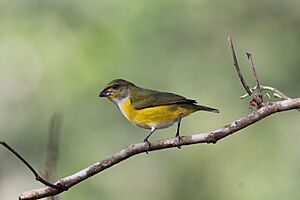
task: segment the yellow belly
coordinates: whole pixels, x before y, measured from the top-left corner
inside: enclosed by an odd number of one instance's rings
[[[131,99],[127,99],[129,100],[124,101],[119,107],[123,114],[129,121],[138,126],[144,128],[149,129],[152,127],[154,127],[158,129],[161,128],[165,128],[170,126],[177,122],[180,117],[184,117],[198,110],[193,105],[189,104],[177,104],[167,105],[152,107],[136,110],[131,103]]]

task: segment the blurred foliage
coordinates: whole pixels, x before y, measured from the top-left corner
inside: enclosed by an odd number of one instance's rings
[[[300,1],[261,1],[231,0],[227,1],[191,0],[114,1],[44,0],[0,0],[0,7],[0,138],[13,146],[20,152],[38,169],[42,172],[50,118],[56,111],[64,115],[62,130],[57,178],[69,175],[111,154],[132,143],[141,141],[148,131],[133,126],[125,120],[113,104],[97,97],[105,83],[116,78],[124,78],[144,87],[174,92],[196,99],[202,104],[219,108],[221,114],[196,113],[182,121],[182,134],[188,134],[212,130],[249,113],[247,100],[239,100],[239,96],[244,93],[233,66],[226,39],[227,34],[232,35],[243,71],[248,81],[254,84],[244,52],[249,50],[253,55],[258,74],[262,84],[274,86],[291,97],[299,97],[300,51]],[[299,112],[291,111],[270,117],[215,145],[198,145],[140,155],[122,163],[82,183],[61,195],[61,199],[145,199],[251,199],[300,199],[300,172],[299,149],[300,141]],[[25,167],[4,149],[0,149],[0,199],[16,199],[21,192],[40,186]],[[151,139],[174,137],[175,127],[157,132]]]

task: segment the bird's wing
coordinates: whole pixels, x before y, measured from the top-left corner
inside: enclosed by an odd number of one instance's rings
[[[131,100],[133,105],[135,109],[140,109],[157,106],[175,104],[180,103],[184,103],[193,104],[197,103],[195,100],[187,99],[184,97],[176,94],[165,92],[161,92],[153,90],[138,88],[136,88],[136,90],[132,92],[131,96]]]

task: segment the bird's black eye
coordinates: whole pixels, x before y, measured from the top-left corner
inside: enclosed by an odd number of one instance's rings
[[[115,84],[111,87],[114,89],[117,89],[121,86],[119,84]]]

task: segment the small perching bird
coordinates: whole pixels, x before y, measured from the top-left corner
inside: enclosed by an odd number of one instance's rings
[[[208,106],[197,105],[195,100],[188,99],[182,96],[173,93],[163,92],[147,89],[139,87],[128,81],[121,79],[117,79],[108,83],[102,91],[100,92],[99,97],[106,97],[117,105],[122,114],[132,123],[142,128],[150,129],[149,134],[144,138],[144,142],[151,144],[148,139],[156,129],[161,129],[166,128],[176,123],[178,124],[177,126],[176,137],[180,140],[180,135],[179,131],[180,127],[181,119],[197,111],[205,111],[219,113],[218,109],[207,107]]]

